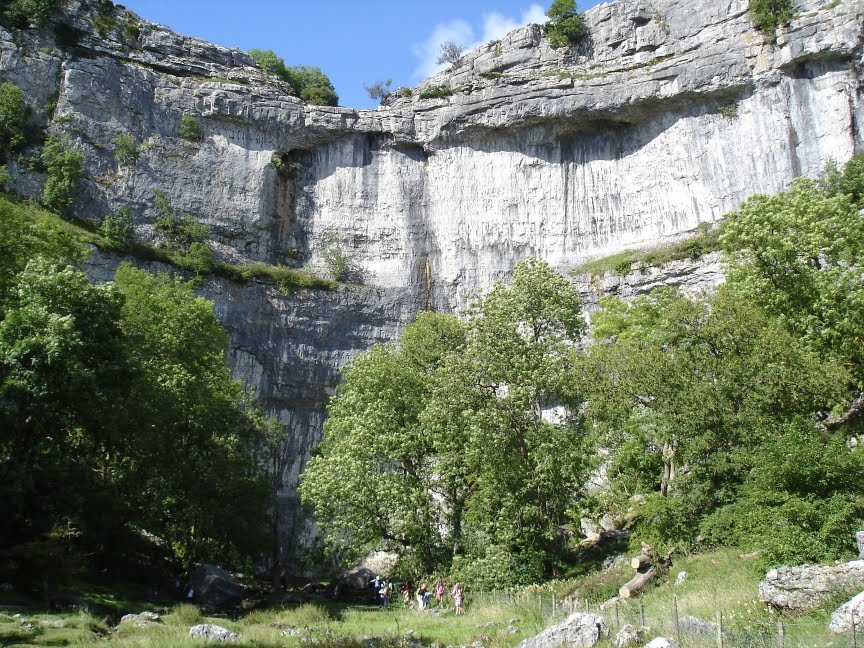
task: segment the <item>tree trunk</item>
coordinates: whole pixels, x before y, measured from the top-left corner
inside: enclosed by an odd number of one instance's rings
[[[643,590],[646,585],[656,576],[656,571],[653,567],[643,573],[638,573],[627,583],[619,589],[619,596],[623,599],[627,599]]]

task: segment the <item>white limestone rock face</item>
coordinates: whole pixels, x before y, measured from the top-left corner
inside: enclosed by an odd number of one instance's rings
[[[814,609],[838,593],[851,590],[864,588],[864,560],[857,560],[834,566],[820,565],[804,565],[796,567],[782,567],[770,570],[759,586],[759,596],[762,601],[776,608],[796,610]]]
[[[155,242],[156,194],[162,192],[173,209],[211,227],[209,241],[219,260],[267,262],[324,269],[323,253],[329,246],[340,245],[349,260],[351,280],[369,287],[284,297],[261,285],[211,281],[205,289],[231,334],[234,374],[249,383],[290,435],[285,445],[284,545],[296,541],[296,480],[320,434],[326,405],[345,363],[372,344],[393,339],[421,308],[457,310],[510,274],[518,259],[537,255],[565,272],[590,258],[679,239],[702,222],[715,222],[753,193],[779,191],[800,175],[815,175],[830,158],[841,163],[864,148],[864,93],[862,83],[864,5],[858,0],[799,0],[796,17],[771,46],[750,25],[745,0],[653,0],[650,6],[634,0],[605,3],[585,13],[591,37],[578,47],[552,50],[538,26],[528,26],[466,54],[460,66],[425,81],[453,91],[444,99],[422,99],[420,90],[374,110],[306,106],[283,83],[263,75],[247,54],[179,35],[116,8],[117,27],[103,38],[93,28],[96,0],[67,0],[60,20],[81,31],[79,56],[62,51],[50,34],[0,32],[0,78],[21,86],[36,118],[85,154],[85,172],[74,215],[96,222],[124,205],[130,207],[139,239]],[[700,264],[679,263],[622,278],[576,278],[591,309],[599,293],[637,294],[658,285],[678,285],[692,293],[723,280],[716,259]],[[9,168],[12,189],[38,198],[45,176],[14,161]],[[123,133],[138,142],[139,156],[129,167],[119,164],[113,139]],[[189,143],[176,135],[184,114],[199,119],[202,141]],[[139,26],[136,39],[123,31],[130,22]],[[56,110],[44,107],[56,95]]]

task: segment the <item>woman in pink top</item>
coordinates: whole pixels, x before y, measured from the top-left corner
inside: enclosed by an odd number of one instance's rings
[[[444,580],[439,580],[436,586],[436,591],[435,589],[437,603],[439,608],[442,608],[444,603],[444,595],[446,590],[446,586]]]

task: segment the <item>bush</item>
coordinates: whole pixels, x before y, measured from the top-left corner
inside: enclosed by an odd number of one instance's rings
[[[779,26],[788,22],[793,18],[795,9],[793,0],[749,0],[748,10],[755,28],[764,34],[766,42],[774,42],[776,38],[776,31]]]
[[[575,0],[555,0],[545,14],[551,19],[546,26],[546,33],[553,48],[565,47],[582,39],[588,32],[582,15],[578,13]]]
[[[77,188],[77,184],[81,174],[84,159],[82,154],[67,147],[65,143],[56,137],[50,135],[41,155],[41,161],[45,165],[48,175],[43,192],[43,201],[46,206],[61,214],[68,213],[72,205],[72,196]]]
[[[429,86],[421,90],[419,95],[420,99],[445,98],[450,96],[453,94],[453,90],[445,86],[436,85],[438,86]]]
[[[14,27],[20,28],[31,27],[44,27],[61,6],[63,0],[13,0],[6,10],[3,15],[4,21]]]
[[[338,97],[329,78],[318,67],[300,66],[287,67],[283,59],[279,57],[271,50],[251,49],[249,54],[263,72],[281,79],[289,84],[296,96],[313,105],[327,105],[334,106],[338,105]]]
[[[212,250],[206,242],[194,242],[189,246],[189,250],[187,256],[187,266],[198,274],[210,272],[214,266],[214,259]]]
[[[341,245],[331,240],[326,246],[322,254],[325,265],[332,279],[336,281],[342,281],[347,274],[349,267],[348,259]]]
[[[106,38],[116,27],[117,23],[115,15],[113,2],[109,0],[101,0],[97,15],[94,20],[94,25],[97,31],[102,38]]]
[[[134,230],[133,223],[129,207],[124,205],[114,214],[109,215],[105,217],[99,229],[99,233],[111,243],[116,244],[121,246],[125,246],[132,242],[134,235]]]
[[[184,115],[182,118],[177,132],[178,136],[191,142],[199,142],[203,137],[199,119],[197,117],[190,115]]]
[[[25,133],[27,109],[21,89],[17,86],[8,82],[3,82],[0,86],[0,153],[4,156],[10,152],[19,149],[25,142]]]
[[[121,166],[131,166],[136,162],[139,154],[139,149],[136,140],[130,134],[122,133],[114,137],[112,141],[115,147],[115,155],[118,161]]]
[[[390,93],[390,88],[392,84],[392,79],[388,79],[385,81],[377,81],[371,84],[364,84],[364,88],[371,100],[375,100],[381,103],[386,100]]]
[[[195,222],[188,213],[179,216],[171,209],[166,196],[162,192],[156,191],[155,200],[157,211],[157,215],[153,229],[166,240],[168,247],[186,253],[191,252],[191,246],[195,243],[203,243],[209,234],[209,229],[206,225]],[[198,254],[200,259],[201,254],[199,250]]]

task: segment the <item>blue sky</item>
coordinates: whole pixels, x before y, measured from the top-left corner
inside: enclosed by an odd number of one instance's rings
[[[391,78],[394,86],[415,86],[433,70],[439,43],[448,39],[468,47],[496,38],[521,24],[540,21],[552,0],[444,0],[395,2],[391,0],[215,0],[119,0],[128,8],[150,21],[165,25],[180,33],[198,37],[229,47],[272,49],[290,65],[310,65],[319,67],[330,77],[340,98],[340,105],[355,107],[374,107],[362,85]],[[578,3],[581,11],[600,3],[594,0]]]

